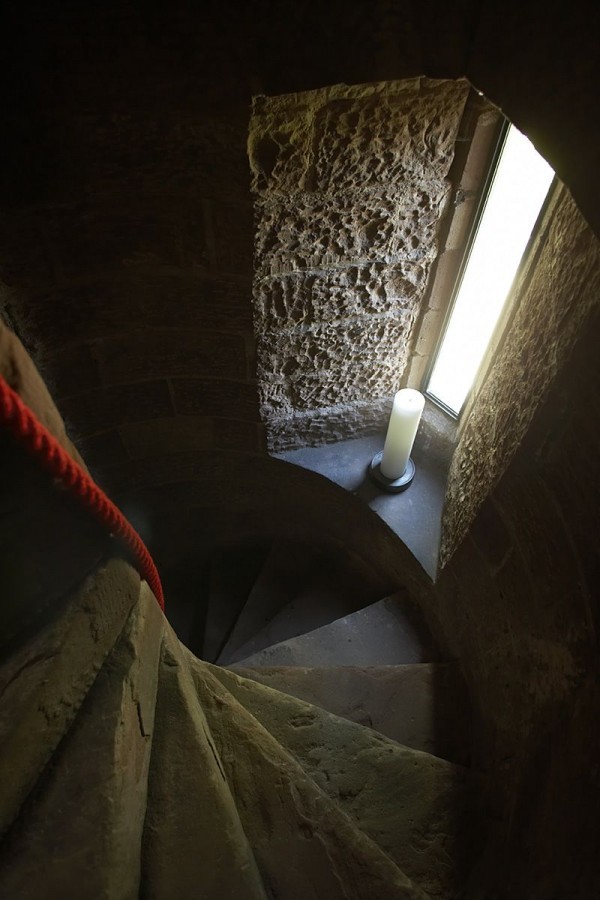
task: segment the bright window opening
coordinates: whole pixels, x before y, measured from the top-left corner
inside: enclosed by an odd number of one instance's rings
[[[511,286],[552,182],[554,174],[551,168],[537,152],[529,140],[511,125],[508,131],[458,290],[454,304],[427,388],[426,392],[457,416],[460,412],[472,387],[508,298]]]

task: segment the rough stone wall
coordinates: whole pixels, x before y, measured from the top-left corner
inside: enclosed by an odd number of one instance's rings
[[[535,256],[516,284],[516,311],[485,381],[468,412],[450,467],[443,522],[441,565],[445,564],[454,550],[463,539],[477,511],[490,491],[508,467],[550,385],[568,358],[590,312],[600,304],[600,249],[596,238],[581,216],[568,192],[563,188],[548,210]]]
[[[465,82],[413,80],[355,87],[341,86],[289,96],[255,98],[249,138],[257,227],[254,291],[255,322],[258,344],[261,413],[267,425],[269,445],[276,449],[339,439],[380,427],[408,360],[414,326],[437,248],[436,237],[449,192],[448,172],[453,159],[456,136],[468,90]]]

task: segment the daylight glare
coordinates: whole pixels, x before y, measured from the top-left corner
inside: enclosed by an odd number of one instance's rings
[[[553,170],[537,152],[529,140],[511,125],[508,133],[447,328],[426,390],[458,415],[473,384],[491,338],[507,299],[513,280],[553,178]]]

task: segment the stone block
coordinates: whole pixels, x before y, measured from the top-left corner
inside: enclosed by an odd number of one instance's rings
[[[84,438],[126,423],[130,421],[143,421],[147,419],[169,416],[173,413],[168,384],[166,381],[149,381],[143,383],[113,386],[90,391],[63,399],[60,404],[61,413],[79,437]]]
[[[233,450],[251,453],[259,453],[265,449],[264,428],[261,424],[232,418],[215,417],[213,421],[214,445],[216,449]]]
[[[189,329],[173,328],[169,329],[144,331],[143,335],[131,334],[102,341],[96,345],[95,349],[104,385],[110,385],[160,377],[202,376],[235,378],[244,379],[247,375],[246,347],[244,338],[237,335],[194,331]]]
[[[111,651],[140,593],[139,575],[121,560],[112,560],[87,578],[69,598],[69,603],[57,604],[54,617],[19,646],[18,651],[6,660],[0,672],[2,703],[0,710],[0,759],[3,771],[11,774],[3,788],[0,806],[0,829],[4,832],[23,811],[23,806],[73,723],[106,658]]]
[[[355,402],[394,391],[404,367],[414,319],[418,316],[449,193],[448,176],[468,87],[466,83],[415,78],[397,82],[334,87],[285,97],[257,98],[254,106],[249,144],[257,199],[256,275],[254,283],[255,324],[259,337],[259,373],[262,411],[271,421],[275,410],[286,414]],[[403,324],[394,341],[386,331],[376,334],[371,321],[380,314]],[[316,329],[345,324],[343,333],[316,334]],[[341,365],[342,371],[337,383],[328,373]],[[395,380],[382,375],[382,369],[395,369]],[[346,378],[345,366],[354,365],[354,378]],[[287,331],[287,339],[273,333]]]
[[[398,743],[461,764],[468,764],[470,752],[469,740],[470,732],[467,696],[457,668],[450,664],[436,663],[414,665],[369,667],[328,666],[311,668],[296,666],[264,667],[247,668],[236,664],[235,673],[319,707],[331,713],[372,729]]]
[[[257,98],[254,105],[250,136],[250,156],[254,177],[253,187],[259,193],[285,195],[300,189],[332,194],[386,185],[396,185],[435,169],[441,178],[446,176],[454,154],[454,139],[468,90],[466,82],[436,81],[417,78],[402,81],[353,86],[343,85],[281,97]]]
[[[220,379],[177,378],[171,381],[176,413],[183,415],[205,415],[232,418],[248,421],[259,421],[258,392],[256,384]]]
[[[447,81],[435,82],[428,80],[415,79],[349,89],[341,86],[331,91],[315,114],[313,139],[315,148],[313,184],[318,191],[334,193],[384,185],[400,187],[418,177],[430,178],[433,173],[442,180],[446,177],[454,156],[454,142],[468,90],[466,82]]]
[[[43,745],[52,731],[49,722],[63,719],[66,708],[78,715],[46,769],[48,777],[39,777],[34,803],[25,804],[19,812],[17,845],[13,845],[13,859],[21,861],[13,866],[0,867],[0,890],[3,895],[33,898],[40,894],[40,870],[44,872],[44,893],[50,897],[69,896],[75,884],[83,885],[90,896],[137,895],[140,883],[142,838],[147,802],[147,780],[151,753],[158,665],[164,628],[164,618],[147,585],[142,586],[138,603],[106,661],[85,635],[72,631],[63,635],[65,643],[48,647],[38,657],[33,668],[41,675],[40,661],[50,657],[54,666],[47,667],[35,698],[46,721],[44,738],[30,742]],[[81,648],[95,665],[91,666],[82,652],[81,659],[68,658],[65,642],[78,640]],[[102,616],[86,624],[97,641],[107,628]],[[112,590],[123,594],[129,586],[123,577]],[[80,706],[78,694],[86,682],[90,689]],[[95,598],[90,597],[82,619],[89,617]],[[70,697],[69,681],[80,684]],[[54,683],[54,696],[48,696],[46,685]],[[17,766],[23,763],[23,754],[19,754]],[[109,618],[104,605],[103,618]]]
[[[315,104],[324,92],[319,91],[272,97],[259,96],[254,98],[248,138],[248,155],[253,176],[252,185],[254,191],[285,194],[298,191],[298,187],[305,181],[309,159],[308,151],[311,145],[312,126]]]
[[[158,418],[150,420],[124,424],[119,429],[120,436],[129,457],[134,460],[171,453],[201,451],[213,447],[213,431],[212,422],[209,417],[195,416],[171,416],[164,418]]]
[[[406,312],[403,318],[371,316],[356,322],[317,325],[284,332],[269,332],[259,344],[259,375],[264,383],[275,381],[281,396],[281,385],[285,385],[283,392],[291,408],[299,410],[313,409],[390,394],[397,384],[406,363],[408,338],[413,318]],[[273,396],[264,396],[263,409],[273,408]]]
[[[367,607],[307,633],[278,643],[257,652],[238,663],[242,667],[267,666],[295,666],[308,667],[328,665],[337,666],[372,666],[395,665],[436,661],[438,653],[416,608],[403,595],[399,594],[379,601]]]
[[[82,343],[63,346],[60,351],[48,352],[42,347],[36,355],[36,364],[48,386],[51,393],[57,400],[87,390],[92,390],[101,386],[100,372],[95,352],[95,343]]]
[[[368,401],[340,404],[329,408],[299,413],[287,410],[273,415],[267,421],[269,450],[276,452],[292,449],[302,446],[317,446],[327,443],[383,432],[389,418],[391,403],[389,398],[375,398]]]
[[[64,284],[77,278],[103,275],[108,271],[154,266],[183,267],[207,269],[212,265],[204,202],[181,198],[181,202],[165,204],[141,201],[137,195],[120,197],[119,208],[107,201],[104,206],[82,204],[69,209],[55,208],[44,219],[44,239],[56,262],[57,276]]]
[[[248,300],[251,289],[250,278],[213,272],[209,274],[187,271],[171,272],[154,271],[140,274],[120,289],[129,291],[127,304],[149,328],[163,328],[174,325],[180,328],[192,328],[218,332],[239,333],[252,329],[252,310]]]
[[[257,203],[258,223],[256,241],[256,262],[259,275],[277,272],[374,262],[390,263],[431,261],[435,255],[435,239],[438,222],[447,192],[446,181],[432,179],[413,179],[402,187],[377,192],[344,194],[328,197],[303,193],[295,196],[293,202],[272,200]]]
[[[99,466],[112,465],[123,461],[128,458],[126,450],[120,434],[117,430],[110,430],[79,441],[75,444],[85,463],[93,470]]]
[[[236,789],[234,805],[265,881],[281,898],[304,900],[312,894],[336,900],[385,896],[416,900],[432,887],[431,896],[450,896],[447,857],[443,860],[441,840],[430,836],[442,834],[446,843],[452,826],[450,812],[461,808],[460,783],[464,778],[447,762],[417,759],[420,754],[395,745],[363,729],[219,668],[192,660],[195,689],[221,764],[222,777]],[[388,791],[391,784],[403,795],[393,797],[394,822],[379,812],[380,834],[363,809],[382,810],[382,800],[376,796],[376,789]],[[175,761],[186,772],[185,758],[200,758],[203,773],[208,765],[190,743],[177,747]],[[217,884],[211,895],[256,898],[249,888]],[[408,865],[394,852],[397,846],[412,852],[403,854],[417,863],[412,868],[429,871],[421,881],[421,871],[415,871],[415,884],[405,875]],[[194,788],[185,795],[200,799],[198,809],[218,808],[217,801]],[[353,769],[349,780],[340,770],[338,740],[347,748],[342,758]],[[435,766],[435,799],[422,806],[426,780],[431,785]],[[194,881],[181,881],[180,896],[188,894],[199,877],[194,873]],[[229,847],[215,849],[216,859],[232,858]],[[180,784],[180,775],[167,785],[166,797]],[[256,816],[256,796],[260,796],[262,813]],[[185,859],[194,859],[192,842]],[[219,819],[218,837],[226,830]],[[240,871],[248,872],[248,865],[237,864]],[[351,809],[360,794],[359,810]],[[211,872],[210,890],[218,874]],[[181,852],[181,842],[172,844]],[[174,707],[169,696],[169,711]]]
[[[427,263],[404,262],[393,265],[375,263],[351,266],[342,269],[313,272],[299,272],[257,279],[254,293],[256,326],[258,330],[286,328],[322,322],[335,322],[373,314],[402,313],[417,306],[426,281]]]
[[[143,844],[147,854],[144,873],[157,896],[192,896],[201,880],[206,897],[243,897],[249,900],[263,900],[265,893],[255,857],[255,848],[250,844],[236,804],[237,786],[234,792],[223,767],[222,758],[228,758],[227,752],[217,747],[204,710],[215,702],[207,692],[200,694],[194,680],[193,664],[201,666],[180,644],[172,630],[167,628],[158,670],[158,686],[152,752],[148,781],[149,802],[145,822]],[[200,847],[208,849],[213,861],[206,872],[204,854],[197,851]],[[188,764],[193,758],[195,765]]]

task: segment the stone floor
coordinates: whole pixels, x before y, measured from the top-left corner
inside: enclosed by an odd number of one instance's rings
[[[238,659],[240,666],[358,666],[362,667],[425,663],[439,660],[439,653],[419,612],[402,593],[395,596],[383,599],[362,609],[337,619],[324,626],[272,644],[254,653]]]
[[[432,578],[436,576],[441,530],[441,519],[445,490],[445,473],[443,468],[415,445],[413,459],[416,465],[416,473],[413,483],[405,492],[398,494],[387,494],[372,482],[366,472],[373,455],[383,448],[384,434],[344,441],[317,447],[310,447],[272,454],[278,458],[321,474],[359,497],[384,520],[404,542]]]

